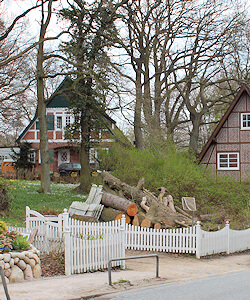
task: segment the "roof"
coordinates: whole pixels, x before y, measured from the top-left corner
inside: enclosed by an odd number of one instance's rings
[[[46,107],[49,108],[58,108],[56,107],[64,108],[68,107],[68,102],[67,97],[66,97],[64,92],[59,92],[68,88],[72,85],[73,81],[70,77],[66,76],[64,79],[51,96],[46,102]],[[19,144],[21,140],[33,124],[38,117],[38,113],[36,109],[36,112],[33,118],[19,136],[16,141]],[[105,113],[104,112],[103,116],[112,123],[115,124],[116,122],[110,117]],[[109,130],[113,135],[113,133],[109,128]]]
[[[243,84],[243,85],[232,102],[231,103],[226,112],[218,124],[214,131],[210,137],[208,141],[201,152],[198,158],[198,161],[201,161],[204,156],[206,153],[206,152],[212,143],[214,139],[220,130],[222,128],[228,117],[238,102],[241,97],[243,93],[247,93],[250,97],[250,88],[247,84]]]

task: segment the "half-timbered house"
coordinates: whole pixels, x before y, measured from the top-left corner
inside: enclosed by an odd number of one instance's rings
[[[230,105],[225,114],[220,121],[199,156],[200,163],[213,170],[215,174],[227,175],[242,180],[250,176],[250,88],[248,85],[244,84]]]
[[[79,162],[79,154],[77,145],[72,144],[66,137],[66,126],[72,123],[74,119],[68,108],[68,98],[64,92],[59,93],[69,87],[72,82],[70,78],[66,77],[54,93],[46,104],[46,115],[48,127],[48,140],[50,163],[50,170],[53,172],[57,171],[58,166],[62,163],[67,162]],[[40,145],[40,137],[38,116],[37,111],[34,117],[17,139],[18,144],[25,142],[25,141],[31,143],[33,151],[33,155],[29,158],[35,165],[36,170],[41,169],[41,160],[39,147]],[[104,128],[98,132],[98,139],[95,138],[97,133],[93,133],[92,140],[92,145],[90,149],[90,163],[93,168],[95,168],[97,162],[95,157],[97,144],[103,148],[108,149],[114,141],[114,137],[115,121],[106,114],[101,116],[105,124]]]

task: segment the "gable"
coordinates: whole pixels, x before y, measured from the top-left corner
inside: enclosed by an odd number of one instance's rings
[[[47,102],[46,105],[47,108],[55,108],[60,107],[64,108],[68,107],[68,101],[64,91],[62,94],[60,91],[67,89],[71,86],[73,82],[69,77],[65,77],[65,78],[53,94]]]
[[[55,91],[52,95],[46,102],[46,108],[53,112],[49,113],[47,111],[48,130],[54,130],[55,126],[55,118],[57,114],[57,107],[60,111],[64,111],[68,106],[68,99],[66,95],[67,91],[61,92],[64,90],[69,90],[73,82],[67,75],[62,82]],[[28,139],[37,139],[39,135],[35,137],[35,133],[28,130],[32,131],[39,128],[38,122],[36,122],[38,118],[38,114],[36,110],[36,113],[34,117],[20,135],[16,141],[19,144],[23,138]],[[112,130],[113,126],[116,122],[105,113],[101,117],[97,117],[103,120],[108,131],[113,135]],[[34,127],[35,122],[36,126]]]
[[[203,149],[199,157],[199,162],[203,165],[212,170],[213,170],[212,174],[225,175],[233,177],[241,180],[249,177],[250,173],[250,94],[248,86],[244,85],[231,104]]]
[[[198,158],[198,160],[200,163],[211,145],[219,139],[224,139],[225,142],[232,142],[233,136],[237,135],[235,128],[240,127],[240,122],[239,115],[241,112],[245,112],[250,111],[250,88],[245,84],[244,84],[232,102],[224,115],[211,135],[208,141],[201,152]],[[248,139],[250,142],[249,136],[249,132],[243,133],[242,134],[243,137],[245,135],[244,139]],[[226,132],[225,128],[230,126],[229,132],[230,130],[232,134],[229,135],[224,132]]]

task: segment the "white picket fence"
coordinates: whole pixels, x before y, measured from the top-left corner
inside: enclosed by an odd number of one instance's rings
[[[108,267],[108,260],[112,258],[118,258],[125,255],[125,218],[120,221],[116,221],[104,223],[88,223],[70,218],[66,208],[63,213],[58,216],[44,216],[26,206],[26,232],[30,232],[37,227],[38,232],[33,244],[43,254],[56,250],[63,245],[65,256],[65,271],[66,275],[94,270],[100,270]],[[125,262],[121,261],[112,263],[113,266],[123,266]]]
[[[224,252],[228,254],[236,252],[250,249],[250,228],[243,230],[239,231],[237,230],[233,230],[229,228],[229,223],[226,223],[225,227],[219,231],[213,232],[208,232],[201,229],[199,223],[196,225],[197,231],[197,238],[196,253],[196,257],[199,258],[202,256],[210,255],[218,253],[222,253]]]
[[[172,252],[185,253],[196,253],[196,227],[191,228],[163,229],[144,228],[131,225],[132,224],[126,224],[126,228],[125,232],[126,236],[126,248],[129,249],[139,250]]]
[[[83,272],[104,269],[108,268],[108,263],[109,259],[114,258],[125,257],[125,217],[118,221],[102,223],[89,223],[68,218],[68,224],[64,221],[64,231],[63,229],[65,248],[65,271],[66,275]],[[117,261],[112,263],[113,266],[120,266],[125,267],[124,261]],[[67,217],[65,212],[64,217]]]
[[[43,253],[47,253],[58,247],[58,243],[64,243],[65,255],[65,266],[66,274],[78,273],[106,268],[109,259],[123,257],[125,256],[125,249],[145,250],[180,253],[191,253],[195,254],[197,258],[207,255],[224,252],[229,253],[250,249],[250,229],[239,231],[231,230],[228,223],[222,230],[214,232],[207,232],[201,229],[199,222],[192,228],[164,229],[159,230],[142,228],[125,223],[124,217],[120,223],[116,221],[104,223],[89,223],[71,219],[67,211],[57,217],[43,216],[37,212],[30,210],[27,206],[26,211],[26,225],[27,231],[38,227],[38,234],[35,240],[34,245]],[[112,264],[121,266],[125,263],[121,261]]]

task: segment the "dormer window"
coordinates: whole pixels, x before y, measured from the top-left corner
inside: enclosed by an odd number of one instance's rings
[[[241,116],[241,130],[250,130],[250,113],[242,113]]]

